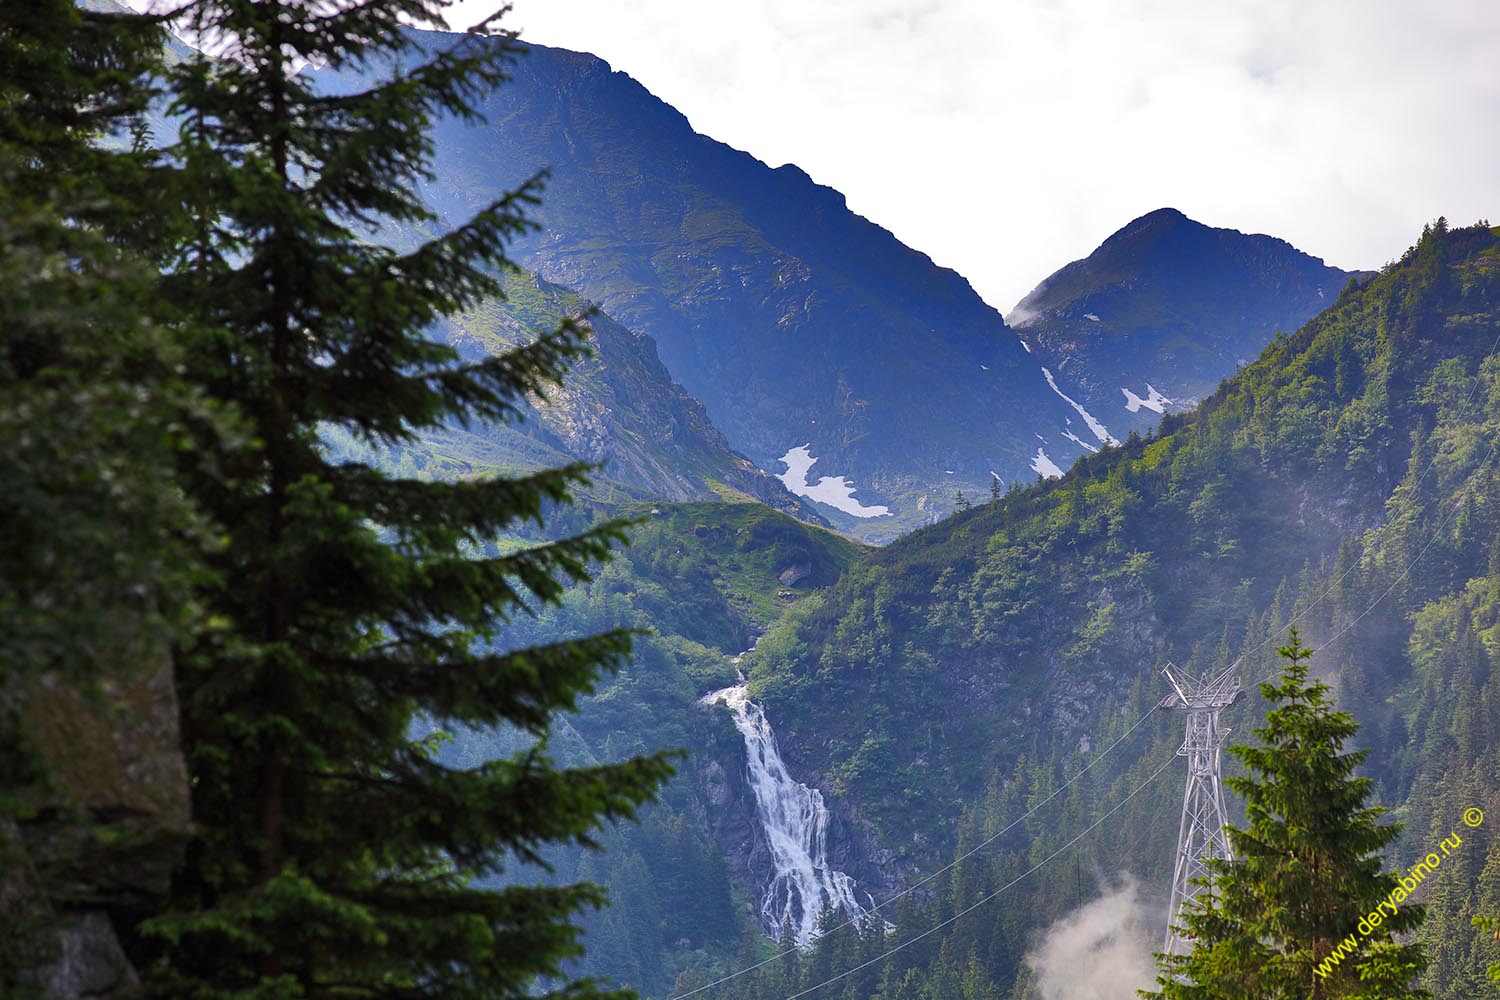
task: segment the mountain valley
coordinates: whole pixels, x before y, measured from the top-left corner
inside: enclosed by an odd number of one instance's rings
[[[1181,678],[1217,678],[1228,745],[1258,739],[1296,643],[1358,732],[1323,762],[1369,799],[1359,821],[1401,826],[1358,864],[1405,873],[1462,834],[1431,880],[1400,898],[1427,967],[1404,975],[1432,1000],[1480,1000],[1500,981],[1500,877],[1500,227],[1434,220],[1378,271],[1344,270],[1276,236],[1216,227],[1164,206],[1125,223],[1089,254],[1055,269],[1006,313],[793,163],[775,166],[698,131],[681,112],[596,55],[538,44],[505,59],[502,85],[408,107],[461,53],[509,51],[511,36],[416,30],[379,0],[330,15],[412,43],[392,56],[286,60],[289,19],[223,0],[221,15],[264,30],[262,61],[199,54],[175,36],[166,56],[239,127],[146,89],[138,129],[90,133],[78,145],[147,163],[212,209],[159,208],[166,236],[83,241],[98,203],[62,201],[35,216],[20,181],[0,224],[1,287],[19,330],[0,350],[14,440],[0,554],[0,610],[14,629],[0,710],[0,997],[493,996],[668,1000],[1130,1000],[1154,983],[1193,804]],[[292,123],[293,157],[255,131],[291,96],[332,135],[364,135],[401,170],[353,145],[324,154]],[[1233,826],[1255,824],[1254,766],[1213,745]],[[1352,868],[1253,843],[1249,858],[1326,873]],[[78,0],[86,10],[128,21],[116,0]],[[1313,769],[1278,791],[1312,801]],[[120,168],[144,203],[151,172]],[[315,3],[292,34],[324,31]],[[383,193],[365,174],[410,181]],[[1004,156],[1047,155],[1017,141]],[[881,28],[916,31],[916,13]]]
[[[772,169],[694,133],[680,116],[592,57],[537,47],[491,106],[489,130],[443,126],[431,203],[460,217],[542,160],[552,166],[538,233],[520,242],[524,264],[602,304],[612,333],[614,317],[657,340],[664,364],[754,468],[776,469],[802,493],[811,468],[836,474],[810,506],[835,527],[886,547],[843,552],[836,577],[801,576],[800,554],[754,587],[761,596],[724,615],[718,598],[666,605],[654,593],[743,592],[741,560],[704,559],[701,540],[723,538],[714,505],[650,521],[650,560],[606,571],[577,609],[524,636],[562,634],[636,621],[658,632],[615,683],[583,705],[569,759],[581,761],[670,745],[690,748],[683,775],[640,832],[616,833],[605,855],[556,854],[558,872],[610,885],[617,906],[591,921],[581,973],[616,976],[655,997],[677,996],[765,958],[776,929],[756,919],[778,879],[731,712],[697,704],[745,670],[751,709],[772,730],[791,780],[821,791],[829,806],[827,862],[872,906],[948,861],[955,871],[881,912],[894,934],[940,922],[996,886],[1016,883],[1008,907],[966,920],[903,959],[895,975],[942,978],[975,963],[1002,996],[1038,989],[1026,957],[1040,930],[1128,876],[1165,884],[1179,790],[1162,780],[1133,796],[1113,824],[1070,854],[1075,875],[1065,892],[1023,877],[1051,825],[1074,832],[1168,759],[1178,737],[1150,716],[1167,658],[1198,671],[1242,656],[1246,683],[1273,666],[1276,639],[1298,622],[1314,643],[1339,638],[1321,667],[1372,734],[1405,748],[1377,757],[1381,796],[1417,820],[1402,843],[1413,850],[1451,786],[1493,802],[1491,779],[1445,770],[1431,722],[1433,679],[1420,682],[1426,640],[1399,625],[1485,589],[1488,468],[1468,444],[1438,463],[1435,441],[1483,441],[1482,417],[1452,407],[1464,386],[1487,387],[1493,365],[1479,363],[1495,327],[1495,233],[1437,228],[1381,275],[1339,271],[1272,238],[1205,227],[1168,208],[1140,218],[1023,298],[1007,324],[959,279],[894,241],[794,168]],[[714,988],[727,997],[779,995],[867,955],[871,938],[846,929],[820,938],[797,962]],[[1392,575],[1456,484],[1465,483],[1463,533],[1442,538],[1444,572],[1419,588]],[[1028,820],[979,861],[950,861],[1033,808],[1104,747],[1127,747],[1074,788],[1051,821]],[[674,903],[645,873],[680,866],[700,893]],[[631,488],[669,498],[672,472],[660,458]],[[1482,965],[1477,947],[1431,977],[1439,998],[1460,965],[1471,978]],[[1391,588],[1407,615],[1360,617],[1360,608]],[[860,977],[853,996],[896,996],[887,978]],[[451,327],[468,344],[491,320],[472,315]],[[1462,667],[1483,692],[1493,690],[1483,656]],[[459,742],[471,756],[509,747],[475,736]],[[1140,925],[1159,934],[1164,911],[1146,907]],[[760,544],[740,526],[735,548],[753,553]],[[1253,723],[1255,698],[1235,715],[1237,730]],[[540,412],[551,434],[577,421]],[[1457,910],[1434,922],[1451,934]]]

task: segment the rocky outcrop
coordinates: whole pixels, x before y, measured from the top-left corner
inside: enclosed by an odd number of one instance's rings
[[[51,790],[33,801],[19,820],[10,822],[6,842],[14,864],[0,891],[11,904],[34,910],[43,929],[34,943],[38,964],[27,976],[50,999],[130,997],[141,985],[121,946],[115,924],[118,915],[140,910],[163,896],[191,831],[189,785],[179,742],[177,706],[169,667],[145,675],[106,682],[93,697],[53,676],[27,692],[24,726],[50,777]]]

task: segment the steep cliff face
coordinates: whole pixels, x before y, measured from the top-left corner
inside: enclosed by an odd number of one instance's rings
[[[708,811],[706,816],[731,874],[755,893],[758,902],[781,873],[771,839],[786,834],[786,830],[769,830],[756,794],[747,753],[762,755],[764,750],[751,750],[737,738],[727,708],[713,708],[712,737],[706,741],[692,769],[693,777]],[[895,893],[911,870],[898,862],[896,853],[880,845],[873,826],[862,818],[850,800],[830,793],[826,775],[803,771],[798,761],[783,759],[790,780],[817,790],[826,813],[819,842],[824,870],[853,878],[852,896],[859,907],[869,907]],[[782,927],[762,926],[767,932],[781,933]]]
[[[192,828],[186,770],[178,740],[177,709],[169,667],[106,682],[94,698],[52,677],[28,692],[25,726],[50,781],[50,789],[35,796],[0,836],[15,853],[15,866],[0,893],[33,914],[41,931],[29,943],[32,964],[22,979],[41,985],[50,999],[130,997],[140,984],[120,943],[118,922],[146,909],[164,895]]]

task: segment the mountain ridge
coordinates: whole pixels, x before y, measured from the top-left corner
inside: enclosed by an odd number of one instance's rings
[[[967,280],[848,208],[844,196],[790,163],[776,168],[693,130],[686,117],[595,56],[533,45],[485,107],[487,126],[442,121],[436,128],[438,177],[423,190],[437,208],[455,219],[531,175],[535,163],[552,166],[537,218],[542,228],[515,243],[516,261],[545,278],[575,289],[629,327],[651,334],[669,371],[704,407],[731,444],[762,468],[774,469],[789,450],[807,444],[821,474],[847,478],[859,504],[890,507],[893,517],[864,517],[819,507],[831,521],[864,537],[890,538],[951,508],[956,491],[987,491],[992,469],[1008,479],[1031,478],[1035,431],[1052,432],[1072,415],[993,308],[984,303]],[[424,45],[447,44],[451,36],[428,34]]]
[[[1370,272],[1344,272],[1277,237],[1200,224],[1174,208],[1161,208],[1126,223],[1086,257],[1069,263],[1045,278],[1007,314],[1010,323],[1043,361],[1071,378],[1089,404],[1111,421],[1139,431],[1167,409],[1183,409],[1210,393],[1219,381],[1258,353],[1278,330],[1292,331],[1330,304],[1350,280],[1368,280]]]

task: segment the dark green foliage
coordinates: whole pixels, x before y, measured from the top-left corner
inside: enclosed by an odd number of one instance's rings
[[[128,128],[143,108],[144,80],[158,63],[159,30],[131,19],[78,11],[68,0],[45,0],[0,11],[0,294],[0,393],[0,439],[6,442],[0,476],[0,625],[9,669],[74,669],[77,676],[96,679],[103,649],[120,666],[159,648],[180,614],[192,521],[169,476],[192,406],[173,368],[179,359],[154,320],[149,269],[119,245],[130,230],[122,221],[149,180],[150,158],[142,153],[98,148],[95,138]]]
[[[41,933],[55,913],[47,901],[56,889],[78,893],[67,877],[27,869],[19,831],[42,810],[52,819],[71,814],[80,828],[89,822],[78,803],[52,780],[52,763],[38,746],[30,704],[41,687],[84,693],[93,709],[108,717],[112,682],[130,682],[166,668],[168,646],[196,622],[188,587],[198,576],[197,556],[208,543],[170,475],[194,413],[206,429],[216,426],[171,372],[173,355],[150,317],[148,274],[92,229],[63,220],[67,202],[35,202],[0,180],[0,393],[0,606],[0,898],[0,989],[15,985],[10,974],[37,963],[20,961],[17,949],[39,954]],[[0,147],[0,164],[13,162]]]
[[[1399,827],[1376,822],[1386,810],[1369,806],[1374,780],[1354,774],[1370,751],[1344,749],[1360,728],[1350,715],[1334,710],[1327,684],[1308,680],[1308,650],[1294,627],[1288,644],[1277,651],[1287,661],[1277,682],[1261,684],[1261,695],[1272,705],[1264,725],[1255,729],[1259,743],[1228,748],[1248,771],[1227,781],[1245,801],[1247,823],[1228,830],[1235,860],[1213,862],[1213,891],[1201,894],[1181,917],[1180,926],[1193,943],[1189,955],[1160,955],[1159,990],[1142,994],[1160,1000],[1277,1000],[1290,996],[1395,1000],[1429,996],[1411,985],[1428,963],[1420,945],[1394,943],[1420,926],[1425,912],[1419,903],[1409,903],[1396,874],[1383,872],[1381,853],[1398,837]],[[1358,944],[1329,958],[1352,935]],[[1379,914],[1370,933],[1362,932],[1371,913]]]
[[[164,233],[157,228],[136,225],[141,213],[161,192],[145,181],[158,163],[139,143],[152,90],[152,74],[160,67],[164,34],[157,22],[149,18],[81,9],[69,0],[38,0],[34,3],[10,4],[0,16],[0,139],[10,160],[5,169],[10,204],[32,200],[65,204],[61,211],[117,243],[162,245]]]
[[[414,192],[428,173],[428,124],[436,113],[470,117],[480,96],[502,81],[515,48],[507,37],[464,39],[396,72],[411,44],[401,19],[430,20],[443,5],[425,0],[340,4],[207,1],[191,8],[193,30],[227,45],[223,61],[186,60],[167,77],[183,132],[174,148],[190,230],[160,289],[197,323],[184,360],[189,379],[242,412],[255,446],[230,450],[209,439],[181,470],[187,492],[226,533],[216,583],[200,595],[215,624],[181,652],[177,674],[197,833],[168,911],[146,921],[132,945],[156,994],[177,997],[522,996],[576,952],[575,912],[603,900],[589,884],[481,890],[471,879],[533,861],[548,843],[591,844],[602,822],[631,816],[672,770],[661,755],[560,770],[541,746],[475,767],[447,767],[409,735],[415,716],[454,726],[512,725],[538,737],[630,649],[625,630],[519,649],[494,645],[515,614],[556,600],[624,535],[618,523],[488,556],[478,547],[566,499],[586,470],[576,465],[515,478],[439,483],[390,478],[364,463],[330,461],[317,436],[327,426],[369,445],[398,445],[454,419],[505,420],[519,414],[527,394],[545,392],[584,351],[584,332],[571,322],[510,351],[469,363],[423,334],[438,317],[499,294],[503,242],[527,226],[522,210],[537,199],[534,183],[503,198],[448,234],[400,254],[364,241],[361,231],[382,221],[421,226],[435,221]],[[302,59],[370,69],[379,81],[361,92],[322,94],[292,68]],[[581,982],[557,987],[571,997],[598,992]]]
[[[132,224],[136,210],[153,197],[155,158],[123,142],[138,125],[149,95],[147,80],[159,65],[161,31],[147,20],[80,11],[68,0],[0,6],[0,329],[0,845],[0,996],[25,996],[41,988],[58,944],[51,934],[67,906],[90,894],[66,868],[77,859],[50,841],[62,827],[81,844],[119,841],[118,816],[95,817],[56,779],[55,762],[38,742],[33,707],[40,690],[84,694],[79,710],[109,713],[108,686],[164,668],[167,647],[194,619],[188,593],[203,538],[170,473],[192,420],[211,433],[215,425],[176,374],[178,357],[161,327],[148,257],[162,234]],[[43,862],[27,838],[40,836],[55,865]],[[40,816],[53,837],[33,831]]]

